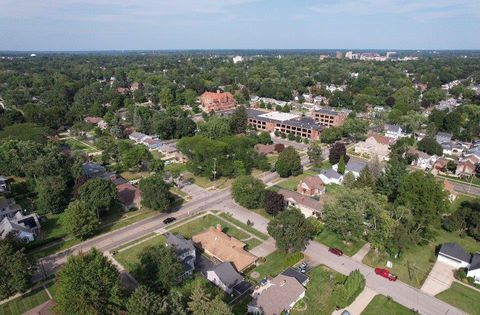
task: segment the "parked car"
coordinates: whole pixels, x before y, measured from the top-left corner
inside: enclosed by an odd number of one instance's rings
[[[376,274],[388,279],[390,281],[396,281],[398,276],[391,274],[389,270],[384,268],[375,268],[375,272]]]
[[[307,268],[308,264],[306,262],[302,262],[299,266],[302,270],[303,269]]]
[[[175,217],[169,217],[163,220],[164,225],[165,224],[169,224],[177,220],[176,219]]]
[[[267,283],[267,279],[262,279],[259,283],[260,286],[265,286]]]
[[[329,250],[329,252],[334,254],[338,256],[342,256],[343,255],[343,251],[337,248],[329,248],[328,252]]]

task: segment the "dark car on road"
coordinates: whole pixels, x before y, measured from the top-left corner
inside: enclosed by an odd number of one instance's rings
[[[384,268],[375,268],[375,272],[376,274],[388,279],[390,281],[396,281],[398,276],[391,274],[389,270]]]
[[[169,217],[163,220],[164,225],[165,224],[169,224],[177,220],[176,219],[175,217]]]
[[[338,256],[342,256],[343,255],[343,251],[337,248],[329,248],[328,252],[329,250],[329,252],[334,254]]]

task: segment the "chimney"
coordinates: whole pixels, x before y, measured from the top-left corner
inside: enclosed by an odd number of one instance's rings
[[[222,232],[222,228],[221,224],[217,224],[216,227],[217,230],[221,232]]]

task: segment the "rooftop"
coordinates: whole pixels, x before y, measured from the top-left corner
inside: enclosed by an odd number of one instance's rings
[[[238,273],[230,262],[223,262],[213,267],[211,271],[215,272],[223,284],[225,284],[228,288],[232,288],[237,285],[241,283],[244,279],[243,276]]]
[[[465,262],[470,262],[471,258],[471,255],[464,250],[461,246],[456,243],[444,243],[441,247],[439,253],[461,260]]]
[[[298,118],[299,116],[294,114],[278,112],[274,111],[274,112],[265,113],[258,115],[258,117],[270,119],[278,121],[286,121],[291,119]]]

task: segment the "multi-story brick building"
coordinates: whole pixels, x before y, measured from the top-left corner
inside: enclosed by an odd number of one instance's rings
[[[235,108],[236,104],[235,100],[232,94],[228,92],[220,92],[219,90],[216,92],[204,92],[200,97],[202,107],[203,111],[208,113],[212,111],[218,112],[219,111],[224,111],[229,110]]]
[[[267,112],[251,109],[247,109],[248,117],[248,124],[258,130],[262,131],[272,132],[279,131],[287,134],[292,133],[296,136],[298,135],[304,138],[308,138],[312,140],[318,140],[323,127],[318,124],[311,117],[304,117],[295,114],[276,112]]]
[[[324,108],[320,108],[312,112],[312,116],[315,121],[321,125],[325,127],[339,127],[344,123],[348,116],[348,111],[336,111],[332,109]]]

